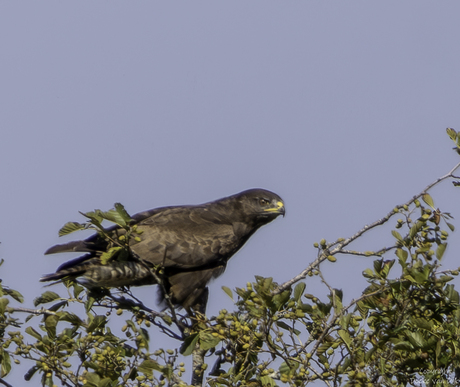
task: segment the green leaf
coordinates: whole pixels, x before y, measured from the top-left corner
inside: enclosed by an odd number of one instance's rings
[[[3,315],[5,313],[7,305],[9,304],[9,299],[5,298],[0,298],[0,314]]]
[[[106,316],[102,315],[96,315],[92,320],[89,325],[87,329],[87,332],[90,333],[98,329],[104,328],[107,321],[107,320]]]
[[[162,314],[161,319],[162,317],[162,319],[167,325],[171,325],[172,324],[172,320],[171,316],[170,316],[166,314]]]
[[[233,300],[233,294],[231,289],[226,286],[222,286],[222,288],[227,295]]]
[[[59,294],[56,293],[51,291],[47,291],[38,297],[34,299],[34,306],[38,306],[38,305],[54,301],[55,300],[60,298]]]
[[[76,299],[84,289],[85,288],[76,282],[72,281],[68,283],[70,283],[70,286],[74,287],[73,288],[73,294]]]
[[[440,356],[442,348],[442,344],[440,339],[439,341],[438,339],[435,352],[436,356],[436,358],[437,360]]]
[[[7,375],[8,375],[11,370],[11,359],[9,353],[2,348],[0,353],[1,365],[1,371],[0,375],[2,378]]]
[[[446,222],[447,225],[452,232],[455,230],[455,226],[453,224]]]
[[[24,301],[22,294],[15,290],[7,288],[3,288],[3,291],[17,301],[21,303]]]
[[[351,338],[348,332],[344,330],[339,330],[338,333],[341,338],[346,345],[349,351],[351,351]]]
[[[85,304],[85,309],[86,313],[89,313],[93,305],[96,300],[95,297],[91,296],[91,292],[87,297],[87,302]]]
[[[425,343],[425,341],[423,337],[420,332],[414,332],[406,331],[406,335],[409,341],[413,346],[417,348],[421,348],[424,347]]]
[[[364,358],[365,362],[368,362],[369,360],[376,351],[378,348],[377,346],[373,346],[370,350],[366,351]]]
[[[368,268],[363,271],[363,276],[367,278],[370,278],[371,279],[376,277],[374,272],[369,268]]]
[[[306,288],[306,284],[303,282],[301,282],[297,284],[294,289],[294,299],[297,301],[299,301],[304,292],[305,288]]]
[[[265,375],[267,376],[261,376],[259,379],[262,386],[267,387],[276,387],[276,384],[272,377]]]
[[[83,321],[75,314],[71,312],[63,311],[65,312],[60,312],[59,317],[60,321],[65,321],[70,323],[74,325],[78,325],[79,326],[83,324]]]
[[[445,291],[446,297],[452,302],[459,305],[460,299],[459,293],[455,290],[454,285],[450,284],[448,284],[447,286],[446,284]]]
[[[86,381],[85,386],[98,387],[101,379],[97,373],[91,372],[87,372],[85,376]]]
[[[51,311],[57,311],[61,308],[65,306],[68,306],[68,302],[69,301],[65,300],[57,303],[48,308],[47,309]]]
[[[338,323],[342,329],[346,330],[350,325],[351,317],[352,319],[353,315],[352,313],[348,313],[344,315],[341,315],[339,320]]]
[[[369,309],[362,300],[357,303],[357,307],[360,314],[363,319],[367,318],[368,313]]]
[[[42,336],[33,328],[29,326],[29,327],[26,328],[25,331],[27,333],[33,337],[40,341],[42,340]]]
[[[119,215],[125,222],[125,223],[129,223],[133,220],[124,207],[121,203],[115,203],[114,205],[115,209]]]
[[[455,142],[457,141],[457,132],[452,128],[446,128],[446,131],[451,140]]]
[[[445,283],[450,281],[454,279],[454,277],[446,275],[442,275],[441,277],[437,278],[435,282],[438,283]]]
[[[404,267],[406,267],[406,262],[408,257],[408,253],[407,251],[400,248],[398,248],[395,253],[399,260],[400,265]]]
[[[181,346],[180,351],[181,355],[188,356],[192,354],[196,346],[196,344],[199,338],[199,335],[200,334],[196,333],[191,335],[186,338]]]
[[[146,359],[139,365],[138,370],[138,371],[142,373],[150,376],[152,375],[154,370],[161,371],[161,367],[157,362],[152,359]]]
[[[380,276],[380,273],[383,266],[383,259],[378,259],[380,260],[375,260],[373,263],[374,268],[374,272]]]
[[[290,298],[290,292],[291,291],[287,290],[281,293],[274,296],[273,298],[273,302],[276,308],[276,310],[278,310],[282,309]]]
[[[150,340],[148,331],[144,328],[142,328],[139,330],[139,334],[136,341],[140,349],[141,348],[145,348],[148,352],[149,348],[149,342]],[[141,345],[138,344],[143,344]]]
[[[104,218],[101,215],[101,211],[99,210],[94,210],[96,211],[85,212],[87,213],[80,212],[80,214],[90,219],[91,223],[98,228],[102,230],[103,230],[102,224],[101,224]]]
[[[261,295],[269,295],[271,294],[271,290],[276,286],[273,282],[273,278],[269,277],[267,278],[259,276],[255,276],[257,282],[254,287],[255,291]]]
[[[431,196],[427,193],[425,193],[424,195],[423,193],[422,199],[427,205],[434,209],[435,209],[434,202]]]
[[[396,350],[400,350],[412,352],[414,351],[414,348],[410,342],[402,341],[396,344],[395,343],[394,349]]]
[[[342,311],[343,307],[342,301],[342,297],[334,291],[333,295],[334,295],[333,305],[335,310],[336,314],[338,314]]]
[[[332,345],[332,342],[328,341],[325,341],[321,344],[320,344],[317,350],[317,354],[320,355],[324,354]]]
[[[54,340],[56,336],[56,328],[57,324],[59,321],[59,317],[55,315],[49,315],[45,317],[45,329],[50,339]]]
[[[97,387],[108,387],[113,386],[112,381],[110,378],[106,377],[99,381]]]
[[[207,350],[215,347],[221,341],[219,337],[216,337],[212,335],[213,334],[207,332],[201,331],[200,334],[200,348],[204,350]]]
[[[429,321],[423,318],[415,318],[413,321],[413,322],[418,328],[426,330],[431,332],[431,328],[432,329],[434,324],[433,323],[432,321]]]
[[[391,232],[392,234],[398,241],[403,242],[403,239],[399,232],[395,230],[392,230]]]
[[[439,260],[441,260],[443,256],[447,246],[447,243],[442,243],[440,244],[439,244],[436,250],[436,258]]]
[[[409,276],[404,276],[404,278],[411,280],[411,278],[413,279],[413,282],[415,282],[419,284],[423,284],[428,278],[428,273],[417,271],[419,270],[413,269],[409,271]],[[407,277],[412,277],[410,278]]]
[[[276,321],[276,325],[281,328],[289,331],[292,331],[292,327],[291,327],[284,322],[282,321]]]
[[[123,248],[124,247],[117,246],[109,249],[108,251],[101,254],[100,258],[102,265],[107,265],[107,263],[119,253]]]
[[[388,260],[383,262],[383,266],[381,272],[381,276],[386,279],[390,271],[394,264],[395,260]]]
[[[59,230],[59,234],[58,234],[60,237],[80,230],[86,229],[87,225],[76,222],[68,222]]]
[[[100,214],[103,219],[115,223],[120,226],[124,228],[127,228],[127,224],[130,222],[125,221],[125,217],[121,215],[118,211],[112,209],[112,210],[107,211],[103,212],[101,210]]]
[[[290,362],[292,363],[290,364],[285,361],[281,363],[279,367],[279,372],[281,375],[292,376],[295,372],[298,367],[298,363],[294,362]]]
[[[417,233],[421,230],[424,225],[424,222],[418,221],[417,223],[412,226],[409,232],[409,236],[412,240],[414,238]]]

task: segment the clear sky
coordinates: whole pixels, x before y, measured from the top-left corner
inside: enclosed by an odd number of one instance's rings
[[[131,214],[158,206],[202,203],[254,187],[270,189],[284,198],[288,214],[260,230],[230,262],[226,273],[211,285],[210,313],[231,305],[221,286],[242,287],[256,275],[271,276],[280,283],[290,279],[315,258],[314,241],[349,236],[422,190],[428,183],[447,172],[458,160],[444,131],[449,126],[459,130],[460,82],[460,1],[304,1],[298,2],[250,1],[130,2],[114,1],[21,1],[0,2],[0,214],[0,257],[6,260],[0,271],[4,283],[24,293],[27,307],[43,289],[38,277],[53,270],[71,255],[42,256],[49,246],[80,237],[58,238],[58,230],[65,222],[84,220],[77,212],[111,208],[115,202],[122,202]],[[326,262],[322,268],[331,285],[344,289],[347,301],[358,295],[366,283],[360,272],[372,264],[372,259],[343,257],[336,264]],[[433,192],[436,205],[459,218],[458,191],[447,184]],[[393,242],[388,230],[376,231],[360,245],[374,250]],[[456,268],[460,246],[455,235],[443,261],[446,268]],[[154,306],[156,291],[149,286],[139,293]],[[308,293],[327,293],[315,280],[307,281]]]

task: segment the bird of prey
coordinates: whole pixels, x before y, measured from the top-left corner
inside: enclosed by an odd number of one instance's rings
[[[274,193],[263,189],[250,189],[234,195],[199,205],[173,206],[159,208],[142,212],[132,216],[132,222],[142,234],[137,238],[129,239],[129,247],[132,253],[130,259],[101,261],[100,256],[110,248],[111,243],[98,234],[92,236],[82,241],[77,241],[51,247],[44,254],[51,254],[65,252],[82,252],[87,254],[67,262],[60,266],[56,272],[42,277],[40,281],[50,281],[72,279],[90,289],[106,287],[138,286],[158,283],[158,276],[153,273],[161,267],[162,289],[159,294],[163,300],[165,290],[174,304],[189,310],[205,292],[208,282],[223,273],[229,260],[260,227],[285,214],[285,207],[281,198]]]

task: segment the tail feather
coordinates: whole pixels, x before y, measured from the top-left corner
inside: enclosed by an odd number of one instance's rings
[[[133,261],[113,261],[106,265],[102,265],[99,258],[87,255],[66,263],[59,268],[56,273],[44,275],[40,280],[41,282],[54,281],[59,281],[65,279],[73,279],[88,288],[131,286],[138,286],[152,284],[156,284],[156,281],[149,268],[144,264]]]
[[[97,248],[95,244],[90,242],[82,241],[74,241],[65,244],[61,244],[53,246],[47,250],[46,249],[45,255],[58,253],[69,252],[94,252]]]
[[[40,281],[43,282],[61,280],[67,277],[70,278],[75,278],[79,276],[84,275],[88,268],[95,264],[100,263],[99,258],[92,258],[91,255],[86,255],[67,262],[60,266],[55,273],[47,274],[40,278]]]

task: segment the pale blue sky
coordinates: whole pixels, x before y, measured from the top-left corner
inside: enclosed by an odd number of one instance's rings
[[[0,123],[2,138],[0,142],[0,214],[0,257],[5,259],[0,275],[4,283],[24,293],[28,306],[43,289],[38,280],[41,274],[51,272],[70,255],[42,256],[47,247],[62,241],[56,234],[64,222],[83,220],[77,211],[112,208],[114,202],[122,202],[130,213],[165,205],[202,203],[257,186],[277,192],[286,202],[287,215],[260,230],[229,264],[226,273],[211,285],[210,313],[231,305],[220,288],[242,286],[256,275],[271,276],[279,283],[290,279],[315,258],[314,241],[349,236],[363,226],[385,215],[394,205],[404,202],[459,161],[444,132],[448,125],[459,130],[460,82],[459,67],[460,53],[459,1],[434,2],[422,0],[373,2],[313,1],[291,2],[257,1],[130,2],[81,0],[72,2],[44,1],[1,2],[0,7]],[[347,301],[356,296],[365,285],[360,272],[372,263],[372,259],[345,257],[335,264],[325,263],[322,269],[333,286],[344,289]],[[446,185],[432,193],[438,206],[458,217],[458,191]],[[393,242],[388,230],[374,233],[362,243],[370,250]],[[444,261],[446,268],[456,267],[460,244],[453,240]],[[307,282],[307,292],[325,294],[316,281]],[[140,290],[143,299],[157,295],[154,287]]]

